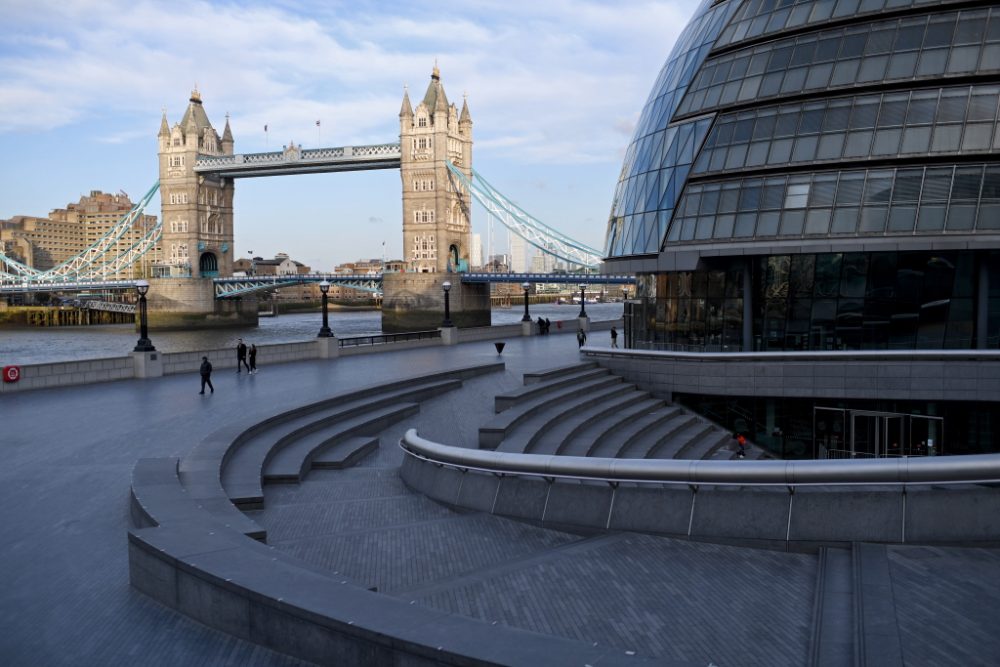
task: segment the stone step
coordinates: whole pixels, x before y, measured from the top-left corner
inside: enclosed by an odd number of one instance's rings
[[[711,459],[716,452],[722,449],[731,438],[731,434],[711,424],[706,424],[709,430],[702,436],[693,440],[685,447],[677,458],[696,460],[707,459]]]
[[[628,451],[635,442],[645,437],[653,437],[656,432],[663,427],[665,423],[681,414],[680,408],[669,405],[662,405],[645,414],[640,415],[624,424],[618,429],[607,433],[598,440],[592,443],[586,455],[595,457],[616,458],[626,457]]]
[[[564,375],[598,367],[597,362],[587,362],[583,363],[575,363],[571,365],[553,368],[535,372],[527,373],[523,374],[523,381],[524,385],[534,384],[551,380]]]
[[[569,386],[583,381],[611,374],[607,369],[597,368],[589,368],[576,372],[561,375],[553,379],[524,386],[504,394],[495,396],[495,412],[498,413],[543,394],[556,388]]]
[[[600,444],[613,438],[619,433],[627,429],[634,423],[663,408],[663,400],[647,397],[618,410],[590,424],[585,428],[573,434],[562,442],[557,453],[561,455],[579,456],[600,455],[592,453]]]
[[[693,444],[711,432],[714,427],[692,416],[692,423],[663,440],[647,454],[647,458],[668,459],[681,459],[686,458],[685,451],[691,448]]]
[[[853,582],[855,664],[861,667],[903,667],[903,659],[890,569],[886,544],[854,543],[852,551]]]
[[[854,659],[853,624],[853,590],[852,553],[845,549],[820,548],[819,565],[814,602],[810,644],[809,667],[835,667],[852,664]]]
[[[572,402],[562,401],[558,403],[545,405],[545,409],[537,411],[528,418],[520,421],[509,431],[502,442],[496,447],[496,451],[535,453],[533,448],[538,440],[547,432],[560,429],[563,423],[587,417],[593,409],[600,409],[609,401],[615,400],[635,393],[635,387],[620,381],[588,391],[579,393]]]
[[[649,429],[626,443],[616,456],[616,458],[649,458],[651,452],[664,441],[668,439],[676,433],[690,426],[695,420],[693,416],[686,412],[678,409],[671,417],[654,429]]]
[[[355,465],[375,450],[380,446],[380,438],[376,436],[356,436],[338,443],[329,449],[316,455],[312,461],[312,469],[344,469]]]
[[[607,375],[581,382],[576,385],[552,390],[500,413],[479,429],[479,448],[490,449],[496,448],[518,424],[556,404],[579,398],[604,387],[623,384],[622,378],[612,375]]]
[[[559,454],[566,444],[580,438],[592,425],[608,417],[613,416],[649,398],[648,392],[639,391],[632,385],[626,385],[629,389],[621,394],[606,398],[594,406],[583,409],[578,408],[564,415],[562,419],[551,427],[540,431],[526,450],[528,453],[543,454]]]
[[[266,462],[264,470],[264,483],[299,483],[311,467],[313,459],[330,448],[356,436],[372,436],[404,418],[419,413],[419,403],[403,403],[371,411],[331,426],[327,429],[314,431],[287,445]],[[233,502],[239,505],[242,498],[233,498]]]

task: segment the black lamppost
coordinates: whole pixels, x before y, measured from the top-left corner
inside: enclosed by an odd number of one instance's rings
[[[249,270],[248,275],[253,276],[255,273],[255,265],[254,254],[253,256],[254,251],[250,250],[248,253],[250,257],[250,262],[251,262]]]
[[[144,280],[140,280],[135,283],[139,296],[140,337],[133,351],[142,352],[156,351],[148,336],[147,303],[146,295],[149,289],[149,283]]]
[[[524,314],[522,318],[522,322],[531,322],[532,320],[529,314],[529,295],[530,283],[526,282],[521,284],[524,291]]]
[[[585,294],[586,284],[581,283],[579,286],[581,294],[580,301],[581,299],[581,309],[579,315],[580,318],[588,317],[585,310]]]
[[[330,283],[325,280],[319,283],[322,299],[322,326],[317,337],[333,337],[333,333],[328,325],[328,292],[330,288]]]
[[[450,319],[450,308],[449,293],[452,285],[448,280],[442,283],[442,288],[444,292],[444,319],[441,326],[445,328],[449,328],[454,326]]]

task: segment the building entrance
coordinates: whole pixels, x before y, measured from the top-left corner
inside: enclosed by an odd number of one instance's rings
[[[899,413],[835,408],[815,407],[813,413],[813,448],[815,458],[878,458],[934,455],[942,454],[944,449],[944,420],[940,417]]]

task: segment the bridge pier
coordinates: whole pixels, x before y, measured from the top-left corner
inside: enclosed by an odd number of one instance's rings
[[[450,317],[456,327],[466,328],[491,325],[489,283],[463,284],[460,279],[460,274],[439,272],[435,273],[387,273],[383,275],[382,332],[389,333],[438,329],[442,323],[444,312],[444,295],[442,284],[446,281],[451,282],[450,301]]]
[[[150,330],[176,330],[256,326],[258,322],[258,306],[256,296],[237,299],[216,300],[212,279],[165,278],[150,280],[148,321]]]

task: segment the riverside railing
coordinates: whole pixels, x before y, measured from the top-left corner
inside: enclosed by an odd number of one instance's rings
[[[375,346],[392,343],[417,340],[434,339],[441,339],[441,330],[422,331],[388,334],[381,334],[362,336],[355,336],[338,339],[340,348],[349,347]]]
[[[738,486],[783,486],[792,489],[799,486],[911,485],[989,483],[1000,482],[1000,454],[992,454],[911,458],[847,460],[771,461],[658,460],[654,459],[617,459],[512,453],[454,447],[426,440],[410,428],[399,442],[406,455],[438,465],[460,470],[493,474],[544,478],[549,481],[557,479],[597,481],[615,485],[619,483]]]

